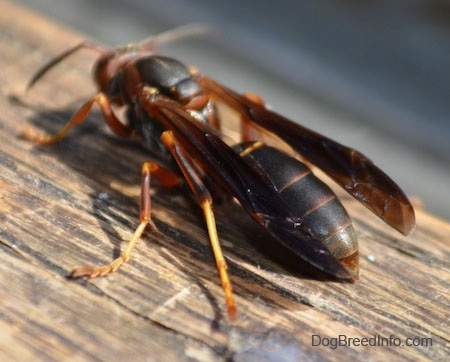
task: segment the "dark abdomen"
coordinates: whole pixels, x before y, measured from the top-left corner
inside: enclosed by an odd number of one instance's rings
[[[334,193],[328,186],[315,176],[305,164],[281,151],[258,142],[246,142],[233,147],[254,170],[279,193],[281,199],[294,210],[300,222],[316,240],[321,241],[341,263],[345,267],[355,275],[357,275],[358,255],[357,237],[352,225],[349,215]]]

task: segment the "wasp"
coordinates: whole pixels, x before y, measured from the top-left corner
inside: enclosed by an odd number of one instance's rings
[[[36,73],[29,83],[28,88],[32,86],[55,65],[81,49],[90,49],[100,54],[93,68],[93,78],[98,89],[97,93],[85,102],[56,134],[44,136],[28,130],[23,133],[24,137],[39,144],[51,144],[61,140],[75,126],[84,121],[94,105],[98,106],[109,128],[118,136],[140,139],[149,151],[149,160],[142,164],[139,223],[131,239],[119,257],[107,265],[96,267],[78,267],[70,273],[73,278],[103,276],[116,270],[129,259],[135,245],[147,227],[157,231],[151,217],[150,178],[154,177],[166,186],[185,185],[191,190],[203,213],[225,298],[228,313],[231,318],[237,314],[226,262],[221,249],[213,209],[215,195],[227,195],[237,201],[261,227],[280,243],[304,260],[324,272],[341,280],[356,281],[359,271],[357,237],[349,216],[342,204],[328,186],[312,173],[309,166],[314,165],[330,176],[334,181],[386,223],[405,235],[409,235],[415,224],[415,214],[411,203],[396,183],[363,154],[302,126],[269,109],[259,97],[236,92],[175,59],[157,54],[156,48],[160,43],[196,33],[196,27],[170,31],[129,45],[108,49],[84,40],[51,60]],[[242,142],[231,146],[226,143],[220,128],[221,117],[217,111],[217,104],[225,104],[240,116]],[[277,148],[269,146],[255,135],[262,134],[281,139],[294,150],[306,163]],[[121,107],[126,117],[119,117],[116,111]]]

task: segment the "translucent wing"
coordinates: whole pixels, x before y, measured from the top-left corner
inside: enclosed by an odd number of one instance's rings
[[[238,200],[244,209],[264,228],[273,235],[276,239],[312,265],[327,273],[343,279],[351,279],[355,276],[348,272],[320,241],[316,240],[299,221],[289,206],[280,198],[278,193],[259,177],[255,170],[248,166],[243,159],[222,140],[215,130],[191,117],[178,103],[164,97],[157,97],[151,100],[143,102],[139,105],[151,116],[159,120],[165,128],[172,131],[179,142],[188,153],[213,181]]]
[[[206,76],[198,75],[197,80],[205,90],[241,113],[244,117],[281,138],[306,159],[324,171],[338,184],[385,222],[405,235],[409,234],[415,225],[415,216],[413,208],[409,200],[396,183],[365,156],[357,151],[300,125],[268,109],[262,105],[236,92],[221,85]]]

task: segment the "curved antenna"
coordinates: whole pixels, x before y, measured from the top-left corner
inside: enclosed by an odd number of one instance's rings
[[[127,52],[133,49],[142,50],[153,50],[157,45],[174,41],[187,37],[216,33],[211,28],[205,25],[193,23],[175,28],[144,39],[136,43],[118,47],[114,50]],[[81,49],[88,49],[97,51],[101,53],[108,51],[100,46],[84,41],[82,41],[53,58],[39,69],[30,80],[26,88],[27,91],[52,68],[59,63],[74,53]]]
[[[206,25],[198,23],[193,23],[174,28],[164,32],[146,38],[136,43],[135,46],[137,49],[146,50],[154,50],[154,48],[160,44],[167,43],[179,40],[183,38],[208,34],[208,35],[216,33],[212,28]]]
[[[97,51],[104,52],[105,50],[99,46],[90,43],[85,41],[83,41],[66,50],[60,54],[53,58],[47,63],[45,64],[36,72],[27,85],[26,90],[28,90],[53,67],[77,51],[81,49],[88,49]]]

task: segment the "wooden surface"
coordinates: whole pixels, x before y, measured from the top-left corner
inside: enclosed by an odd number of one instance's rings
[[[36,69],[53,55],[77,42],[81,37],[8,2],[0,0],[0,92],[0,360],[134,360],[264,361],[337,360],[445,360],[450,354],[450,267],[450,225],[421,211],[417,210],[417,228],[408,239],[387,227],[349,197],[340,193],[353,218],[360,242],[361,280],[353,285],[326,279],[282,250],[274,249],[272,243],[237,205],[225,205],[217,210],[218,228],[234,287],[239,314],[237,321],[228,321],[224,307],[223,296],[201,214],[197,206],[181,193],[170,192],[154,184],[153,217],[161,233],[146,233],[129,262],[119,271],[107,277],[87,281],[66,279],[73,266],[94,265],[111,261],[123,247],[119,241],[129,239],[137,223],[140,164],[147,156],[141,148],[117,139],[107,131],[98,112],[94,112],[89,121],[56,146],[38,147],[18,138],[21,130],[31,126],[43,132],[55,132],[84,99],[95,91],[89,75],[94,56],[86,52],[63,63],[28,94],[24,93],[25,85]],[[433,343],[427,346],[312,346],[312,335],[328,338],[369,338],[377,336],[401,342]]]

